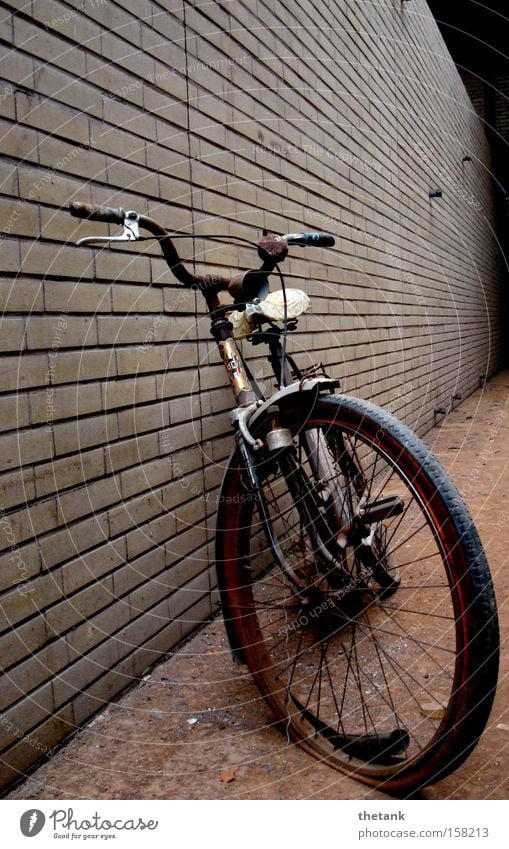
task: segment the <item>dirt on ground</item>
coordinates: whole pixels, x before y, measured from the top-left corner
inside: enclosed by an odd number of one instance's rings
[[[119,700],[112,703],[7,797],[13,799],[385,799],[389,797],[340,774],[292,744],[274,725],[274,720],[246,669],[232,663],[221,619],[215,619]],[[451,412],[424,439],[446,467],[467,502],[485,546],[494,579],[501,623],[502,661],[498,691],[488,726],[471,758],[452,775],[419,794],[421,799],[507,799],[509,792],[509,690],[507,646],[508,615],[509,501],[509,372],[503,372]]]

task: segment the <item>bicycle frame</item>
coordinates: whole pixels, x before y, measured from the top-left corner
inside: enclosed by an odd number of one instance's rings
[[[237,444],[226,469],[217,512],[216,567],[226,629],[235,659],[245,660],[277,718],[304,748],[344,772],[356,774],[368,785],[385,784],[396,790],[420,787],[450,773],[473,749],[486,723],[493,698],[498,662],[498,634],[495,603],[486,558],[465,506],[430,451],[402,424],[371,403],[344,395],[325,396],[339,385],[314,367],[300,371],[279,337],[297,325],[285,323],[284,330],[266,319],[263,312],[269,276],[286,256],[290,244],[332,247],[335,239],[328,234],[264,235],[257,248],[262,267],[228,277],[192,274],[181,262],[171,238],[188,234],[172,234],[152,219],[124,210],[73,204],[70,212],[78,217],[124,225],[122,236],[85,237],[79,243],[138,240],[140,227],[157,239],[170,270],[183,285],[203,292],[212,329],[236,403],[230,416]],[[266,343],[277,390],[265,398],[237,343],[228,312],[256,300],[256,325],[247,338],[253,344]],[[219,301],[221,291],[228,291],[235,302],[227,306]],[[433,696],[433,717],[427,710],[428,696]],[[455,649],[447,646],[454,627]],[[396,658],[402,640],[402,662]],[[291,673],[282,681],[291,659]],[[415,594],[422,600],[412,609]],[[334,651],[333,665],[325,656]],[[393,474],[398,494],[392,494]],[[435,717],[435,702],[443,713]],[[416,615],[424,618],[413,628]],[[422,740],[423,719],[428,723]]]

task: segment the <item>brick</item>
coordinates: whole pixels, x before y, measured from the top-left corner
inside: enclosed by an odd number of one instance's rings
[[[25,346],[24,329],[24,322],[22,318],[4,318],[0,320],[0,350],[5,351],[21,351]]]
[[[71,247],[60,247],[56,253],[53,246],[38,243],[38,244],[21,245],[21,268],[22,272],[30,275],[34,274],[81,279],[93,277],[92,252],[87,250],[77,250]],[[48,191],[51,195],[51,186],[53,179],[52,177],[45,185],[50,187]]]
[[[122,495],[124,498],[129,497],[143,490],[149,490],[165,482],[168,478],[170,473],[169,464],[161,459],[159,459],[122,472],[120,476],[121,480]]]
[[[141,286],[133,286],[120,284],[112,288],[113,306],[113,311],[130,314],[135,314],[147,312],[154,313],[158,315],[162,312],[163,306],[163,295],[161,289],[153,287]]]
[[[111,59],[124,59],[126,55],[143,52],[138,50],[133,51],[125,41],[140,47],[141,43],[141,21],[151,22],[152,10],[149,3],[140,3],[138,13],[134,15],[124,9],[108,4],[102,4],[88,10],[89,14],[100,23],[102,29],[110,30],[109,37],[103,49],[106,55]],[[110,34],[117,33],[122,38]]]
[[[103,408],[107,410],[119,407],[128,407],[151,400],[156,398],[155,381],[153,377],[141,377],[134,379],[127,379],[111,381],[104,385],[103,390]]]
[[[100,124],[91,125],[91,145],[96,149],[112,156],[118,156],[120,150],[127,157],[131,163],[146,166],[146,154],[144,141],[138,136],[132,135],[127,127],[125,132],[117,126],[104,122]],[[140,82],[136,80],[127,82],[124,88],[141,86]],[[109,98],[104,97],[106,117],[109,111]]]
[[[116,477],[108,477],[94,482],[83,487],[61,495],[58,500],[58,512],[60,523],[69,522],[105,507],[119,501],[121,497],[120,482]]]
[[[9,518],[4,516],[0,521],[0,537],[7,542],[8,546],[0,557],[0,592],[24,583],[40,572],[40,559],[36,544],[32,543],[20,546],[12,543],[12,534]]]
[[[13,38],[13,16],[9,14],[4,14],[1,20],[0,25],[0,29],[1,37],[6,41],[11,43]]]
[[[8,679],[6,675],[3,685],[0,700],[0,709],[4,710],[21,696],[25,695],[58,672],[70,662],[69,651],[65,640],[58,640],[37,654],[31,656],[14,668],[10,670]]]
[[[211,565],[213,570],[214,558],[214,543],[212,542],[196,550],[189,556],[178,562],[175,568],[177,576],[176,581],[177,587],[182,587],[187,583],[205,571],[210,571]],[[171,547],[168,544],[167,548]]]
[[[160,656],[170,650],[181,638],[181,629],[178,623],[168,623],[168,602],[164,599],[150,610],[150,616],[141,616],[123,630],[119,636],[119,639],[125,648],[134,645],[141,648],[136,651],[135,662],[143,669],[154,664]]]
[[[117,350],[116,355],[117,369],[119,376],[130,374],[139,374],[147,372],[153,373],[157,371],[165,371],[168,363],[168,351],[166,346],[148,344],[142,345],[125,349]]]
[[[39,539],[38,543],[43,564],[48,569],[58,564],[75,557],[81,552],[85,552],[90,548],[106,542],[108,538],[108,524],[106,516],[97,514],[91,518],[76,523],[69,527],[59,528],[48,536]]]
[[[157,58],[163,62],[167,67],[185,72],[186,60],[184,47],[185,43],[184,28],[173,19],[171,22],[171,28],[172,32],[171,37],[166,33],[160,30],[164,16],[159,13],[156,18],[156,23],[154,28],[142,26],[142,47],[148,54]]]
[[[205,597],[209,595],[209,584],[207,571],[199,575],[182,588],[180,592],[173,594],[170,598],[170,614],[172,618],[181,621],[187,621],[185,614],[186,610],[190,609],[192,605],[200,601]]]
[[[141,590],[136,599],[136,612],[147,608],[153,603],[154,597],[158,599],[167,589],[158,585],[160,580],[152,582],[143,580],[154,577],[164,569],[164,552],[163,548],[156,548],[129,563],[131,568],[117,571],[113,577],[114,590],[116,598],[123,595],[142,584]],[[164,576],[161,576],[161,581],[164,581]]]
[[[82,181],[78,181],[62,173],[48,169],[37,169],[20,163],[17,170],[19,176],[20,196],[23,209],[28,208],[28,204],[43,202],[53,204],[51,212],[36,206],[41,217],[41,233],[43,224],[46,228],[46,233],[51,234],[51,229],[48,225],[48,221],[60,223],[60,231],[55,234],[59,241],[66,235],[63,229],[66,221],[70,218],[66,208],[69,201],[75,193],[79,191],[79,199],[88,200],[88,193],[83,197]],[[56,210],[53,206],[58,205]]]
[[[1,539],[0,545],[4,548],[12,544],[11,539],[18,544],[55,528],[58,524],[56,502],[53,498],[33,504],[29,509],[25,508],[9,514],[9,522],[11,530],[11,534],[8,538]]]
[[[136,465],[142,461],[149,459],[159,454],[159,448],[158,433],[135,437],[135,439],[123,440],[112,445],[106,446],[105,450],[106,468],[107,473],[114,472],[127,467]]]
[[[92,318],[86,317],[74,318],[64,314],[54,317],[39,317],[31,316],[27,322],[27,349],[45,348],[50,350],[50,358],[57,359],[59,350],[63,348],[97,344],[97,333],[95,323]]]
[[[59,24],[49,25],[48,30],[35,25],[30,21],[17,15],[14,19],[14,44],[17,49],[70,71],[84,76],[86,72],[85,55],[77,46],[71,47],[59,37]],[[65,10],[69,15],[69,10]]]
[[[36,60],[37,89],[40,94],[72,107],[78,107],[81,111],[102,118],[102,103],[95,90],[84,82],[73,79],[71,75],[46,64],[41,64]],[[97,169],[93,173],[95,177],[103,169]],[[91,161],[97,158],[91,151]],[[24,84],[31,88],[30,82]]]
[[[86,452],[81,452],[76,455],[59,460],[54,460],[50,463],[43,463],[35,468],[34,476],[37,495],[39,497],[90,481],[103,475],[105,471],[104,452],[102,448]]]
[[[185,77],[178,69],[173,69],[155,59],[154,62],[154,77],[151,78],[151,86],[146,85],[144,92],[145,95],[150,89],[160,91],[171,97],[173,101],[179,101],[185,104],[187,97],[187,89]]]
[[[3,194],[18,196],[17,179],[17,169],[11,162],[0,162],[0,185]]]
[[[177,479],[165,485],[161,494],[161,499],[165,509],[172,511],[190,496],[186,495],[188,489],[197,489],[201,486],[203,479],[201,471],[192,474],[188,475],[187,479],[189,486],[184,490],[181,485],[180,481]]]
[[[156,195],[158,190],[157,175],[147,172],[146,168],[142,168],[123,161],[113,160],[108,163],[107,170],[107,180],[109,185],[115,186],[119,186],[132,192],[148,195]],[[128,118],[120,126],[134,131]],[[118,103],[116,107],[118,111]]]
[[[19,51],[10,50],[4,52],[2,59],[2,77],[16,87],[20,87],[33,88],[34,79],[33,75],[34,65],[32,58],[23,54]]]
[[[39,214],[37,207],[30,204],[25,204],[19,200],[0,198],[0,232],[9,235],[22,235],[36,237],[40,234]]]
[[[34,311],[37,312],[42,310],[43,306],[43,289],[40,281],[25,279],[18,279],[14,280],[4,279],[0,281],[0,309],[4,312],[17,312],[21,313]]]
[[[45,428],[20,431],[12,435],[5,435],[0,438],[0,469],[11,469],[47,458],[53,454],[53,448],[51,435]]]
[[[119,411],[118,416],[119,435],[124,437],[134,434],[152,430],[160,429],[168,425],[169,419],[169,408],[167,402],[159,402],[148,405],[137,405],[130,409]]]
[[[141,496],[124,502],[123,504],[110,510],[109,515],[109,520],[110,534],[114,536],[129,529],[137,526],[149,518],[162,512],[164,509],[160,490],[154,489],[152,491],[146,492]]]
[[[60,576],[55,573],[36,576],[26,584],[21,584],[14,589],[0,596],[0,630],[13,627],[20,622],[36,613],[40,612],[53,602],[60,598],[62,594],[62,588]]]
[[[82,620],[91,616],[103,608],[108,606],[115,597],[112,578],[107,576],[100,583],[95,583],[52,607],[46,612],[46,621],[49,629],[57,633],[63,633]]]
[[[119,100],[113,99],[108,102],[106,116],[108,121],[114,126],[118,126],[126,132],[137,136],[143,140],[156,141],[156,121],[153,114],[146,112]],[[143,193],[155,184],[153,175],[147,174],[143,176],[141,168],[123,168],[120,163],[110,159],[109,163],[113,168],[113,172],[117,180],[122,180],[122,175],[130,174],[133,178],[135,185],[131,186],[131,191]],[[120,185],[124,190],[130,185],[122,182],[114,182],[114,185]]]
[[[3,396],[0,408],[0,431],[12,430],[17,427],[26,427],[29,423],[30,414],[28,407],[28,395],[23,395],[17,392],[16,395],[7,397]]]
[[[42,647],[47,641],[47,633],[44,621],[39,616],[22,624],[16,629],[5,633],[4,635],[0,636],[0,649],[2,652],[3,665],[6,670],[12,665],[24,659],[31,653]]]
[[[121,654],[119,642],[115,640],[108,640],[93,650],[90,655],[85,656],[64,670],[55,682],[54,687],[54,695],[56,707],[69,698],[76,698],[84,690],[89,694],[91,685],[104,677],[104,671],[115,667]],[[110,684],[117,677],[113,671],[106,676]]]
[[[7,272],[14,272],[19,269],[20,261],[20,255],[18,243],[8,238],[2,240],[2,260],[4,267]]]
[[[125,539],[114,542],[110,542],[66,564],[62,570],[62,578],[64,593],[67,596],[75,592],[88,584],[102,579],[104,575],[112,571],[126,561],[127,552]]]
[[[146,339],[148,344],[155,340],[159,325],[157,319],[158,318],[142,317],[135,315],[127,317],[119,317],[115,316],[99,317],[97,322],[98,326],[98,335],[100,344],[111,344],[134,343],[143,344]]]
[[[123,690],[131,684],[146,668],[147,662],[142,654],[138,652],[121,660],[114,668],[111,674],[104,674],[88,687],[86,693],[79,696],[74,703],[75,708],[74,713],[77,722],[110,704],[113,699]]]
[[[110,252],[101,252],[96,259],[96,273],[98,278],[106,279],[115,282],[136,282],[150,284],[150,264],[148,258],[139,256],[139,252],[128,255]]]
[[[207,399],[200,398],[198,394],[187,396],[178,399],[172,398],[170,402],[170,420],[172,425],[184,422],[194,422],[206,411],[207,405]],[[192,382],[192,388],[196,391],[196,383]],[[188,388],[189,386],[190,378],[187,377]]]
[[[83,419],[77,418],[69,422],[57,423],[53,425],[53,435],[56,455],[67,454],[78,450],[82,450],[95,445],[106,445],[117,438],[119,434],[116,416],[114,414],[90,417]]]
[[[115,66],[111,63],[105,63],[103,58],[89,56],[87,60],[87,80],[105,91],[105,118],[109,121],[109,102],[110,98],[126,99],[130,102],[141,106],[143,101],[142,88],[142,81]],[[112,135],[110,126],[109,131],[110,138]],[[99,148],[104,149],[101,143]]]
[[[173,151],[166,148],[162,149],[156,145],[149,145],[146,152],[147,166],[160,174],[171,176],[186,183],[190,183],[190,165],[188,156],[182,154],[178,151]]]
[[[155,544],[159,545],[172,538],[175,534],[175,518],[170,514],[164,514],[143,525],[128,533],[126,537],[128,556],[129,560],[141,554],[145,549],[150,548]]]
[[[3,509],[7,509],[21,503],[25,503],[35,498],[34,477],[33,469],[26,469],[12,474],[0,475],[0,499]]]
[[[51,375],[52,385],[104,378],[109,379],[113,378],[117,372],[115,356],[114,352],[105,350],[93,351],[82,350],[78,352],[71,352],[63,351],[51,360]]]
[[[60,280],[54,281],[48,280],[43,283],[46,309],[52,312],[77,313],[111,312],[111,286],[106,284],[93,283],[88,281],[78,283]],[[80,233],[80,237],[85,234]]]
[[[61,739],[76,729],[73,720],[72,706],[68,705],[54,713],[33,732],[16,743],[6,752],[2,754],[2,762],[0,768],[0,782],[3,786],[19,779],[21,771],[31,766],[45,754],[49,753]],[[17,741],[23,734],[23,730],[16,724],[17,731],[12,739]]]

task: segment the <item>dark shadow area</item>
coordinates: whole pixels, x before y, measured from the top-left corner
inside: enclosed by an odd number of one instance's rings
[[[507,0],[462,0],[458,3],[447,0],[428,0],[448,48],[459,70],[474,107],[484,124],[493,154],[493,179],[499,238],[501,245],[501,272],[503,283],[502,305],[505,328],[509,323],[509,275],[508,270],[509,244],[509,8]],[[505,333],[504,364],[509,364],[509,344]]]

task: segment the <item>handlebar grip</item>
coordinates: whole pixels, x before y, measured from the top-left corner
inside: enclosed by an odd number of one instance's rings
[[[83,203],[72,202],[69,207],[70,212],[73,216],[96,221],[100,221],[108,223],[114,223],[123,224],[125,216],[124,210],[120,209],[105,207],[94,206],[89,204]]]
[[[336,243],[333,235],[326,233],[293,233],[285,235],[284,238],[288,244],[294,244],[304,246],[327,247],[332,247]]]

